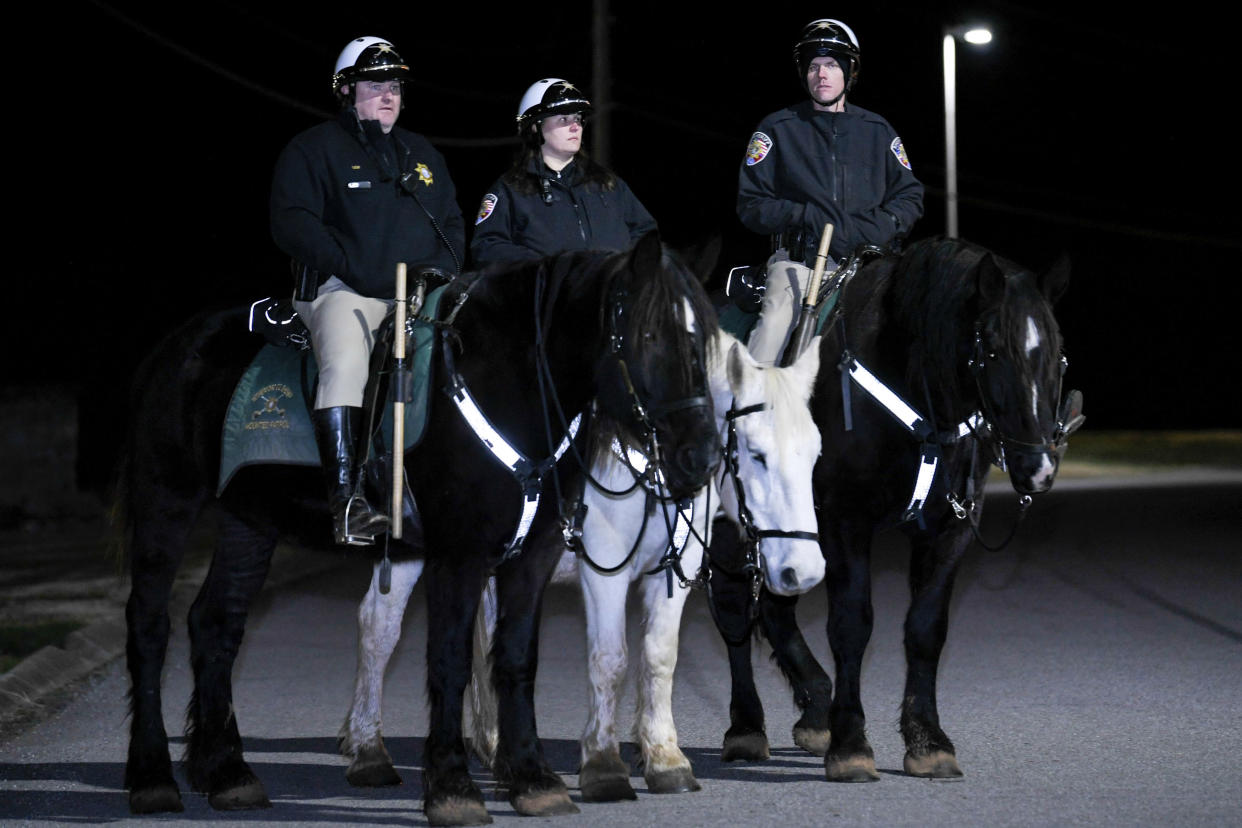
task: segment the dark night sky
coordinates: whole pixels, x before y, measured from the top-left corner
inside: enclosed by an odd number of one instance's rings
[[[958,46],[959,172],[962,235],[1038,271],[1066,251],[1074,262],[1071,288],[1058,309],[1071,363],[1069,382],[1085,391],[1089,428],[1239,428],[1238,416],[1220,400],[1234,384],[1239,228],[1237,156],[1224,107],[1232,97],[1226,50],[1236,46],[1213,17],[1179,6],[1177,19],[1118,16],[1069,3],[763,3],[738,14],[672,12],[678,4],[613,1],[613,165],[655,215],[668,242],[688,242],[714,230],[725,234],[723,269],[763,258],[766,242],[742,229],[733,212],[737,166],[752,129],[764,114],[799,99],[789,56],[793,36],[812,18],[833,15],[851,24],[863,43],[862,80],[850,100],[883,114],[898,129],[927,192],[926,211],[914,237],[943,232],[943,132],[940,33],[945,24],[985,19],[997,34],[985,51]],[[286,289],[286,264],[268,236],[266,212],[271,165],[286,140],[333,107],[328,85],[336,53],[352,37],[369,33],[391,39],[417,75],[401,125],[445,139],[506,138],[520,93],[538,77],[561,76],[591,88],[590,2],[573,3],[553,22],[547,4],[375,4],[373,13],[295,2],[188,4],[81,1],[61,10],[71,60],[52,74],[67,117],[26,136],[51,168],[71,171],[35,188],[37,233],[52,227],[41,259],[72,288],[78,319],[67,338],[75,353],[19,367],[14,381],[66,375],[88,386],[115,385],[159,333],[203,306],[236,303]],[[510,145],[466,146],[443,143],[469,227],[480,196],[511,159]],[[48,318],[31,313],[27,323],[30,337],[48,335]],[[51,296],[50,282],[36,278],[25,285],[40,302]]]

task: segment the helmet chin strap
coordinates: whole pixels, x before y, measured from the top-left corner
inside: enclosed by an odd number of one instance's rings
[[[814,103],[821,107],[829,109],[837,104],[838,102],[843,100],[847,90],[844,90],[828,102],[821,104],[818,100],[817,101],[812,93],[811,97]]]

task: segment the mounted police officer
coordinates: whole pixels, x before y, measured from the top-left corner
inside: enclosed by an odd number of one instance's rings
[[[570,250],[626,250],[657,224],[621,178],[589,157],[581,148],[585,117],[591,113],[591,104],[574,85],[558,77],[539,80],[527,89],[518,107],[517,130],[522,146],[511,169],[495,182],[482,200],[470,249],[476,264],[538,258]]]
[[[810,99],[770,114],[762,120],[751,139],[740,170],[737,209],[742,224],[754,232],[771,235],[774,253],[768,262],[766,288],[762,312],[748,342],[752,355],[766,365],[779,361],[797,320],[824,224],[834,225],[829,256],[838,260],[863,243],[897,248],[922,213],[923,186],[914,176],[901,139],[884,118],[846,101],[859,76],[860,48],[854,32],[842,21],[824,18],[809,23],[794,44],[793,57],[799,79]]]
[[[276,164],[270,203],[271,232],[278,247],[293,258],[299,281],[294,305],[309,329],[319,369],[319,385],[313,413],[317,441],[326,476],[337,544],[368,545],[388,527],[388,518],[368,504],[361,492],[357,455],[364,392],[375,333],[390,307],[397,262],[458,272],[464,244],[464,223],[444,158],[423,136],[395,126],[404,105],[404,83],[410,76],[409,68],[390,42],[376,37],[361,37],[349,42],[337,59],[331,85],[341,107],[336,118],[299,133],[282,152]]]

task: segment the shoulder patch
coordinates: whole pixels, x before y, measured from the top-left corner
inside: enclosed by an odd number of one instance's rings
[[[769,136],[762,132],[757,131],[752,135],[747,149],[745,162],[747,166],[753,166],[762,161],[771,150],[773,145],[773,141]]]
[[[492,215],[498,201],[498,197],[494,194],[490,193],[483,196],[476,219],[476,225],[480,224]]]
[[[908,170],[912,170],[912,168],[905,151],[900,137],[895,137],[890,145],[890,149],[893,153],[900,164]]]

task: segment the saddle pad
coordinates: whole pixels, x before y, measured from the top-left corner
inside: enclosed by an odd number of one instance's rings
[[[730,302],[719,312],[719,324],[721,328],[742,342],[746,342],[759,317],[758,313],[748,313]],[[837,303],[839,291],[834,291],[821,303],[816,328],[816,335],[823,333],[823,327],[828,316]]]
[[[239,381],[228,406],[221,437],[221,464],[217,493],[221,494],[237,471],[246,466],[261,464],[319,466],[320,461],[309,407],[318,373],[317,364],[311,352],[269,344],[261,348]],[[430,370],[435,330],[423,317],[435,318],[443,290],[442,286],[428,294],[420,319],[415,321],[407,360],[412,373],[412,400],[405,405],[405,448],[410,449],[420,441],[427,419]],[[381,427],[384,435],[384,446],[392,443],[392,406],[385,402]]]

